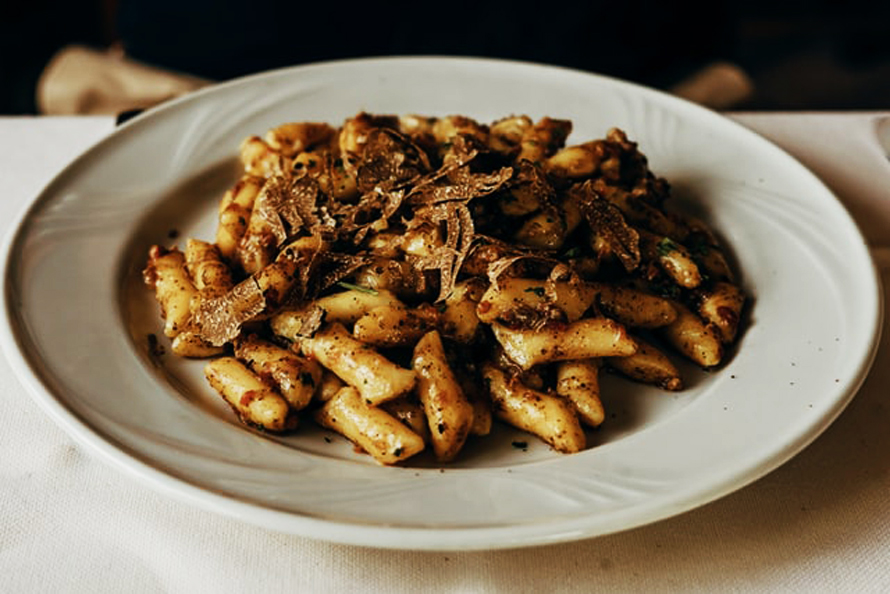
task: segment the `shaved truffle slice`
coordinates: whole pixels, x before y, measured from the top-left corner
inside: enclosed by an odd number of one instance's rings
[[[364,194],[376,189],[389,190],[401,187],[417,179],[431,169],[426,153],[406,136],[390,128],[374,128],[368,134],[356,178],[358,189]]]
[[[257,198],[254,209],[267,223],[279,246],[285,243],[289,238],[302,232],[329,237],[335,232],[336,222],[320,205],[323,201],[317,181],[309,176],[304,175],[297,177],[278,176],[270,178]]]
[[[456,170],[446,177],[447,181],[428,184],[421,187],[416,187],[411,193],[411,203],[428,203],[432,204],[450,201],[459,201],[466,202],[470,200],[492,194],[501,189],[513,178],[514,170],[510,167],[503,167],[493,173],[475,173],[463,168]]]
[[[491,153],[472,137],[459,135],[453,138],[452,146],[441,168],[416,183],[409,193],[408,199],[411,204],[434,204],[440,202],[457,200],[465,202],[497,192],[506,186],[514,176],[514,167],[506,166],[496,168],[483,166],[483,171],[473,171],[472,163],[481,157]]]
[[[193,315],[193,322],[198,329],[202,339],[214,346],[221,346],[231,341],[239,335],[242,325],[256,317],[265,310],[266,302],[262,291],[253,277],[249,277],[234,287],[230,291],[219,297],[202,301]]]
[[[577,200],[584,215],[592,231],[604,238],[609,247],[627,271],[633,271],[639,266],[641,258],[639,233],[627,223],[621,211],[615,206],[598,194],[589,180],[580,185],[573,186],[570,190],[572,199]]]

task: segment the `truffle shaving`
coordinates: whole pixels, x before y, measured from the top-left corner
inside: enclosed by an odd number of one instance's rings
[[[317,182],[311,177],[305,175],[295,178],[276,176],[269,179],[258,196],[254,207],[257,212],[268,224],[279,246],[285,243],[289,237],[293,236],[304,230],[312,234],[324,234],[332,232],[335,221],[329,217],[319,216],[318,208],[319,188]]]
[[[359,191],[366,194],[376,189],[385,190],[396,189],[416,180],[431,169],[426,153],[407,137],[396,131],[389,128],[374,128],[369,132],[357,173],[356,181]]]
[[[571,188],[571,199],[577,200],[581,210],[592,231],[600,235],[604,238],[612,252],[619,260],[627,272],[633,271],[639,266],[641,258],[639,233],[628,224],[620,210],[597,193],[593,187],[592,183],[588,180]]]
[[[214,346],[221,346],[235,339],[240,333],[242,325],[258,316],[266,309],[266,302],[263,292],[253,277],[249,277],[234,287],[228,292],[216,298],[203,300],[193,315],[192,321],[204,340]]]

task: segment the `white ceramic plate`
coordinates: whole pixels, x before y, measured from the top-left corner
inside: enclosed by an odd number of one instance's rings
[[[817,179],[785,153],[753,133],[710,111],[636,85],[562,69],[486,60],[416,58],[363,60],[305,66],[234,81],[153,110],[125,125],[65,169],[38,198],[11,243],[6,264],[4,298],[10,331],[3,336],[7,354],[34,396],[65,429],[111,461],[166,492],[224,514],[281,531],[347,543],[410,549],[482,549],[563,541],[614,532],[678,514],[738,489],[780,465],[814,439],[843,409],[864,379],[876,348],[881,316],[880,288],[864,242],[845,210]],[[312,428],[285,439],[271,439],[240,426],[200,377],[201,364],[151,356],[147,336],[160,330],[157,307],[139,278],[149,244],[190,236],[213,238],[217,200],[236,178],[235,149],[244,137],[294,119],[339,122],[360,110],[383,113],[466,114],[485,122],[516,113],[573,119],[572,141],[602,137],[611,126],[621,126],[649,157],[652,168],[672,182],[678,199],[713,223],[732,250],[753,303],[750,323],[729,363],[715,374],[688,372],[689,389],[674,395],[610,377],[603,384],[608,421],[588,451],[568,457],[508,430],[470,446],[459,462],[442,470],[428,461],[417,468],[383,468],[345,443]],[[527,449],[510,445],[517,438],[530,443]]]

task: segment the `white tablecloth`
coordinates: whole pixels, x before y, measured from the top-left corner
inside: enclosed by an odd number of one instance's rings
[[[264,530],[169,499],[92,456],[57,427],[27,395],[6,361],[0,358],[0,579],[1,592],[501,592],[638,592],[642,591],[889,592],[890,588],[890,332],[885,323],[884,338],[872,372],[852,404],[822,436],[790,462],[750,486],[697,510],[642,528],[581,542],[528,549],[465,553],[427,553],[378,550],[325,543]],[[876,255],[885,283],[890,281],[890,165],[879,146],[877,125],[889,113],[735,114],[735,118],[783,146],[824,179],[857,218]],[[9,233],[10,222],[68,160],[113,129],[111,118],[0,118],[0,232]]]

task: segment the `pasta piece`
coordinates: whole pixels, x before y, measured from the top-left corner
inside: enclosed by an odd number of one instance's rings
[[[745,300],[744,295],[739,287],[727,282],[715,282],[712,287],[702,292],[698,308],[698,312],[704,320],[717,328],[724,344],[729,344],[734,341],[738,329]]]
[[[252,136],[245,139],[240,146],[240,159],[246,173],[250,175],[266,178],[286,172],[288,168],[287,159],[258,136]]]
[[[602,153],[598,149],[600,141],[592,141],[582,144],[564,148],[558,151],[545,161],[544,166],[548,173],[559,178],[578,179],[590,177],[597,171]]]
[[[433,257],[438,249],[442,247],[444,243],[440,230],[433,225],[423,224],[406,231],[401,240],[400,247],[404,253],[420,257]]]
[[[557,375],[556,392],[570,402],[579,418],[583,423],[593,427],[601,425],[605,418],[605,412],[600,398],[599,379],[599,365],[597,360],[588,359],[586,360],[574,360],[561,362],[557,366]]]
[[[294,251],[285,249],[281,251],[275,260],[253,275],[253,279],[265,300],[267,309],[275,310],[286,301],[287,296],[294,285],[297,271],[301,261]]]
[[[540,121],[524,132],[520,143],[520,150],[517,160],[524,159],[533,162],[541,163],[558,149],[562,147],[573,125],[567,120],[561,120],[544,117]]]
[[[520,244],[540,249],[549,250],[557,250],[562,247],[567,235],[567,227],[561,211],[554,206],[549,206],[525,221],[513,237]]]
[[[357,186],[357,181],[355,177],[344,165],[343,157],[337,156],[331,162],[329,191],[332,197],[338,201],[343,202],[356,202],[360,196],[360,192]]]
[[[219,223],[216,235],[216,244],[222,256],[231,262],[235,256],[237,248],[247,229],[253,207],[257,196],[265,182],[263,178],[245,174],[223,197],[219,214]]]
[[[444,336],[461,343],[471,343],[477,336],[480,322],[477,312],[477,305],[482,296],[484,288],[484,283],[477,279],[471,279],[455,284],[453,291],[445,301],[443,310],[439,316],[438,325],[441,332]]]
[[[429,426],[432,444],[437,460],[444,462],[453,460],[458,454],[466,440],[474,420],[474,407],[469,403],[449,366],[439,334],[435,330],[426,334],[417,344],[414,350],[412,366],[417,375],[417,392],[424,409]]]
[[[325,311],[325,319],[330,322],[337,322],[345,324],[352,324],[373,309],[384,306],[395,307],[404,307],[404,305],[392,292],[385,290],[368,291],[352,289],[319,298],[314,303]]]
[[[391,400],[380,406],[387,412],[410,428],[412,431],[422,438],[425,444],[430,444],[430,431],[423,405],[415,399],[404,396]]]
[[[667,325],[676,319],[677,313],[670,300],[634,288],[617,285],[602,283],[596,283],[592,285],[596,295],[596,301],[602,312],[606,315],[629,327],[650,329]]]
[[[527,116],[510,116],[499,120],[491,124],[489,128],[489,147],[495,151],[504,154],[512,154],[518,152],[524,135],[533,125],[532,120]]]
[[[414,345],[426,332],[429,325],[426,319],[414,311],[402,307],[382,306],[372,309],[356,321],[353,330],[353,335],[362,342],[376,347],[393,347]]]
[[[607,318],[586,318],[563,327],[545,328],[541,330],[514,330],[499,324],[491,324],[495,336],[509,358],[523,369],[529,369],[535,365],[554,361],[613,356],[627,356],[636,352],[636,344],[623,326]]]
[[[197,296],[197,291],[188,274],[185,264],[185,257],[183,253],[175,248],[168,250],[156,245],[151,248],[149,254],[149,261],[144,274],[146,282],[154,288],[156,299],[161,309],[161,315],[165,320],[164,332],[166,336],[172,338],[178,335],[187,325],[191,316],[192,306],[192,300]]]
[[[293,170],[299,174],[305,174],[317,180],[323,187],[328,186],[331,180],[327,179],[329,173],[326,168],[327,155],[319,152],[314,152],[306,151],[298,154],[294,159],[292,166]]]
[[[354,274],[355,284],[372,292],[383,290],[390,291],[401,299],[423,299],[429,288],[423,275],[409,262],[403,260],[395,259],[399,254],[396,245],[401,242],[401,237],[397,238],[390,234],[378,233],[368,239],[368,248],[380,256],[358,270]]]
[[[341,128],[337,139],[339,151],[347,171],[351,173],[356,169],[355,164],[361,156],[368,141],[370,133],[376,128],[382,128],[399,129],[399,120],[396,116],[374,115],[363,112],[346,120]]]
[[[564,313],[567,321],[572,322],[579,320],[592,304],[597,293],[592,287],[584,283],[556,282],[553,286],[552,299],[546,281],[520,278],[508,278],[491,285],[478,301],[477,313],[480,320],[490,324],[497,321],[510,322],[519,319],[527,310],[536,311],[550,303]]]
[[[219,355],[224,353],[224,347],[220,346],[215,346],[206,341],[196,332],[192,330],[184,330],[175,336],[172,341],[171,347],[171,351],[178,356],[189,358],[207,358]]]
[[[209,362],[205,367],[204,372],[209,383],[230,405],[242,421],[273,432],[280,432],[293,427],[297,417],[289,415],[289,408],[285,399],[272,388],[263,383],[259,377],[234,357],[222,357]]]
[[[572,234],[581,224],[585,220],[579,203],[567,195],[560,200],[559,205],[561,209],[562,217],[565,223],[565,231],[566,235]]]
[[[683,389],[683,382],[679,371],[670,359],[658,348],[638,337],[634,337],[638,347],[637,352],[630,356],[607,359],[608,364],[613,368],[628,377],[637,381],[658,386],[668,391],[677,391]]]
[[[404,424],[383,409],[369,405],[355,388],[346,386],[314,413],[314,418],[320,425],[339,433],[373,456],[376,461],[385,465],[396,464],[422,451],[425,446],[423,439]]]
[[[660,333],[665,339],[670,344],[686,357],[704,368],[714,367],[721,362],[723,355],[723,345],[719,332],[707,324],[693,312],[679,303],[673,303],[678,315],[674,322],[660,329]]]
[[[415,372],[396,365],[370,347],[358,341],[339,323],[333,323],[319,331],[312,338],[306,338],[301,341],[301,349],[305,355],[315,359],[338,376],[346,383],[356,388],[367,403],[376,406],[393,399],[413,389],[416,382]]]
[[[678,243],[669,238],[638,229],[642,250],[652,259],[656,261],[665,272],[678,286],[689,289],[699,286],[703,280],[700,270],[687,249]]]
[[[270,328],[274,334],[297,344],[304,338],[312,336],[325,319],[325,311],[313,303],[308,305],[294,308],[282,308],[269,319]]]
[[[332,398],[337,392],[346,385],[338,376],[329,370],[322,368],[322,374],[320,382],[315,395],[316,399],[321,402],[326,402]]]
[[[302,152],[307,151],[319,145],[327,143],[336,136],[336,129],[326,123],[304,122],[294,122],[280,125],[268,130],[265,137],[265,141],[269,147],[287,157],[293,157]]]
[[[473,422],[470,428],[470,434],[477,436],[486,436],[491,432],[493,421],[490,402],[486,399],[481,397],[471,397],[469,399],[474,411]]]
[[[508,379],[504,372],[490,363],[486,363],[481,370],[489,391],[495,416],[513,426],[537,436],[560,452],[571,453],[581,451],[586,445],[586,438],[579,421],[570,404],[560,397],[554,396],[525,387],[515,378]]]
[[[235,356],[248,365],[250,369],[260,377],[269,378],[277,387],[280,393],[294,410],[301,410],[308,405],[321,381],[322,371],[318,363],[301,357],[290,351],[252,335],[237,339],[234,346]]]
[[[269,265],[275,258],[277,250],[277,240],[270,224],[258,209],[254,209],[248,221],[247,226],[234,252],[234,259],[246,274],[253,274]]]
[[[470,136],[474,137],[485,145],[488,141],[488,131],[487,127],[483,126],[473,119],[465,116],[455,115],[450,115],[437,119],[432,126],[432,132],[437,142],[444,144],[452,141],[458,135]]]
[[[215,245],[199,240],[190,238],[187,242],[185,252],[186,267],[201,298],[214,298],[222,295],[229,291],[234,285],[231,271],[223,260],[220,252]]]

